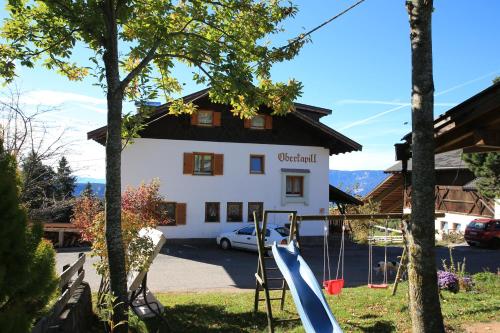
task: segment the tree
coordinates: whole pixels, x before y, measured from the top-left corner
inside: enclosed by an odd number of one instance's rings
[[[496,152],[492,152],[488,153],[480,153],[464,154],[463,158],[466,162],[468,167],[478,179],[476,184],[480,193],[486,198],[493,199],[500,197],[500,153]]]
[[[81,194],[81,196],[89,197],[93,197],[95,195],[93,190],[92,185],[90,182],[87,182],[87,183]]]
[[[21,190],[21,201],[26,204],[26,206],[30,212],[36,209],[45,208],[53,204],[56,192],[55,179],[55,172],[50,166],[44,165],[42,161],[36,153],[32,152],[27,155],[22,161],[21,168],[22,179]]]
[[[117,303],[114,321],[120,322],[126,319],[125,303],[127,298],[124,251],[121,229],[121,171],[122,127],[122,102],[125,97],[144,101],[158,96],[158,88],[171,101],[170,112],[176,114],[183,112],[191,113],[196,109],[193,104],[170,98],[172,94],[181,92],[181,85],[171,74],[177,60],[197,69],[192,78],[199,84],[211,83],[210,97],[213,101],[232,105],[234,114],[241,117],[252,117],[262,105],[267,105],[277,114],[282,114],[293,110],[293,100],[300,94],[301,84],[293,80],[286,83],[273,83],[270,78],[270,69],[273,63],[292,58],[308,39],[301,35],[286,47],[274,48],[267,43],[266,36],[283,31],[279,24],[296,13],[296,7],[276,1],[224,0],[171,1],[167,0],[104,0],[100,1],[68,0],[49,0],[33,2],[9,0],[7,8],[9,15],[2,28],[2,37],[8,42],[0,46],[0,74],[10,80],[15,76],[17,63],[32,68],[36,60],[43,59],[46,68],[60,72],[75,81],[89,74],[88,66],[72,62],[72,55],[81,44],[94,52],[91,65],[97,69],[94,74],[107,96],[106,182],[105,205],[106,241],[109,260],[110,284]],[[128,325],[121,325],[118,330],[126,333]],[[131,117],[125,117],[125,125]]]
[[[30,154],[36,155],[39,160],[46,164],[51,161],[56,160],[65,153],[71,143],[63,138],[67,129],[60,129],[50,126],[44,117],[52,112],[57,111],[58,108],[37,106],[33,111],[21,103],[23,93],[15,86],[10,86],[0,99],[0,137],[3,141],[5,151],[14,156],[18,164]],[[55,130],[60,132],[52,137],[47,135],[49,132],[53,134]]]
[[[73,198],[73,192],[76,185],[76,177],[72,175],[72,171],[65,157],[63,155],[59,162],[57,170],[55,177],[56,189],[55,188],[56,194],[56,200],[64,200],[68,199]]]
[[[500,82],[500,76],[498,76],[493,79],[493,84],[499,84]]]
[[[408,241],[409,259],[408,273],[409,285],[409,308],[414,332],[444,332],[443,320],[440,305],[438,290],[434,248],[435,244],[434,225],[434,193],[435,185],[434,162],[434,139],[433,115],[434,93],[432,57],[431,19],[433,8],[433,0],[412,0],[405,3],[409,14],[411,48],[412,52],[412,188],[412,211],[410,221],[406,225]]]
[[[0,139],[0,199],[0,326],[3,332],[28,332],[33,321],[40,313],[46,305],[56,289],[57,281],[54,268],[55,264],[55,254],[51,244],[47,241],[41,239],[42,229],[39,224],[29,228],[27,224],[27,215],[19,199],[19,183],[15,158],[4,151],[2,140]]]

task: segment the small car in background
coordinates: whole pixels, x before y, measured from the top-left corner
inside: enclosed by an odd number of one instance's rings
[[[471,246],[481,245],[486,246],[490,246],[500,248],[500,219],[495,219],[485,218],[483,219],[476,219],[470,222],[466,227],[464,237],[467,243]]]
[[[257,251],[257,240],[254,226],[246,226],[230,232],[225,232],[219,235],[216,239],[218,245],[225,250],[232,248],[246,249],[248,250]],[[272,224],[268,224],[265,237],[265,246],[271,246],[275,241],[279,244],[287,244],[287,239],[290,231],[285,227]]]

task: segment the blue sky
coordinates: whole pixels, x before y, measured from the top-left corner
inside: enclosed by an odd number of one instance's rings
[[[382,169],[394,163],[393,144],[411,130],[410,117],[411,62],[408,18],[403,0],[367,0],[358,7],[313,34],[310,42],[293,61],[276,65],[273,69],[273,79],[281,81],[294,78],[302,82],[304,87],[300,102],[333,109],[333,115],[323,118],[323,122],[363,145],[363,152],[333,156],[330,161],[330,169],[358,170],[363,169]],[[433,28],[434,75],[436,95],[435,116],[440,114],[490,85],[493,78],[500,75],[500,38],[499,1],[436,0],[434,4]],[[24,101],[30,107],[40,104],[57,106],[59,110],[48,117],[57,128],[69,127],[68,140],[73,141],[68,158],[79,176],[104,178],[104,148],[86,140],[86,132],[106,123],[105,101],[99,88],[93,85],[93,77],[80,82],[70,82],[63,77],[43,69],[20,69],[17,84],[26,93]],[[350,5],[355,1],[316,0],[312,1],[297,1],[299,12],[294,20],[286,21],[284,34],[274,40],[277,43],[312,28]],[[185,95],[204,87],[192,84],[190,70],[180,66],[174,73],[185,83]],[[82,48],[76,58],[84,60],[88,54]],[[6,17],[3,9],[0,17]],[[125,108],[133,108],[130,103]]]

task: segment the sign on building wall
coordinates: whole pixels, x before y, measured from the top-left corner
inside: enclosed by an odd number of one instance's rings
[[[299,153],[295,154],[283,153],[279,153],[277,156],[279,161],[282,162],[304,163],[306,164],[313,163],[317,163],[317,154],[315,154],[303,155]]]

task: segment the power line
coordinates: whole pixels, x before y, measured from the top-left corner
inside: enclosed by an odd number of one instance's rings
[[[341,16],[345,14],[357,6],[365,1],[366,0],[359,0],[359,1],[347,8],[341,12],[335,15],[314,28],[310,30],[304,34],[301,34],[292,40],[286,45],[279,48],[278,50],[283,50],[300,41],[305,39],[305,38],[333,21]]]

